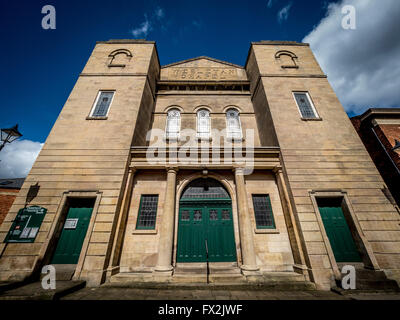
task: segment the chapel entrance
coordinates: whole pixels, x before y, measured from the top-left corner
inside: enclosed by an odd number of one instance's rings
[[[206,262],[206,248],[208,248],[208,260],[211,262],[236,262],[236,248],[235,244],[232,214],[232,204],[230,196],[224,187],[216,180],[208,178],[201,178],[191,182],[184,190],[180,199],[179,210],[178,240],[177,247],[177,262]]]

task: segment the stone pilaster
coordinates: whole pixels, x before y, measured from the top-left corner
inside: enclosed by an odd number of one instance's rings
[[[176,189],[176,178],[178,169],[170,167],[171,168],[167,168],[167,183],[165,199],[162,222],[160,226],[160,234],[157,265],[155,268],[155,272],[164,274],[171,275],[173,270],[172,261],[173,240],[174,232],[175,201]]]
[[[235,168],[235,178],[237,197],[238,208],[239,224],[239,228],[241,245],[242,259],[243,264],[241,267],[242,273],[246,274],[250,274],[260,270],[256,263],[256,258],[254,246],[253,235],[249,213],[244,177],[243,168]]]
[[[294,212],[290,200],[288,191],[281,166],[277,166],[272,170],[275,174],[276,181],[278,188],[284,212],[286,224],[288,229],[288,233],[290,240],[295,264],[294,265],[294,272],[300,273],[304,275],[309,279],[308,268],[306,264],[303,247],[301,240],[299,228],[298,223],[295,217]]]
[[[111,277],[111,276],[119,271],[119,260],[123,241],[126,228],[127,217],[128,215],[130,202],[133,189],[133,181],[136,170],[136,168],[128,168],[128,174],[125,185],[123,197],[120,209],[115,232],[109,265],[107,269],[107,278]]]

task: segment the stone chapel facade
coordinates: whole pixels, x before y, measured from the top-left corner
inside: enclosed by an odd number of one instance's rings
[[[44,265],[53,264],[61,278],[84,279],[90,287],[109,281],[154,281],[159,282],[204,281],[205,262],[209,261],[211,281],[260,281],[268,276],[283,275],[328,290],[341,275],[340,268],[345,263],[386,273],[386,277],[400,280],[400,215],[383,192],[385,184],[307,44],[294,42],[264,41],[251,43],[245,67],[202,56],[160,67],[155,42],[140,40],[111,40],[97,43],[62,110],[24,184],[0,229],[0,281],[21,280],[39,272]],[[39,227],[19,230],[16,224],[19,210],[27,204],[48,209]],[[32,185],[36,185],[37,195],[27,197]],[[192,131],[194,138],[187,142]]]

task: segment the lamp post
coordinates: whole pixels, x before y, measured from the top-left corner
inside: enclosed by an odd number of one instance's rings
[[[18,130],[18,126],[17,123],[14,127],[10,128],[1,129],[1,141],[3,142],[0,146],[0,151],[2,150],[6,143],[10,143],[21,137],[22,135]]]

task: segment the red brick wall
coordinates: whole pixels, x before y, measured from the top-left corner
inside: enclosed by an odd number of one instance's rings
[[[399,169],[400,167],[400,159],[399,152],[390,150],[395,144],[394,139],[400,140],[400,125],[395,125],[383,124],[373,127],[370,122],[366,123],[361,123],[359,117],[354,117],[350,119],[363,142],[372,159],[398,205],[400,205],[400,180],[398,172],[380,144],[373,132],[372,127],[384,146],[387,152],[395,163]]]
[[[14,201],[19,190],[11,189],[6,189],[2,188],[1,190],[0,188],[0,225],[1,225],[10,208]]]
[[[395,125],[383,124],[384,125],[379,125],[379,127],[388,143],[387,147],[390,149],[395,146],[395,139],[399,140],[400,142],[400,127],[399,125]],[[389,150],[390,154],[392,157],[393,161],[397,164],[398,168],[400,168],[400,148],[395,151]]]

